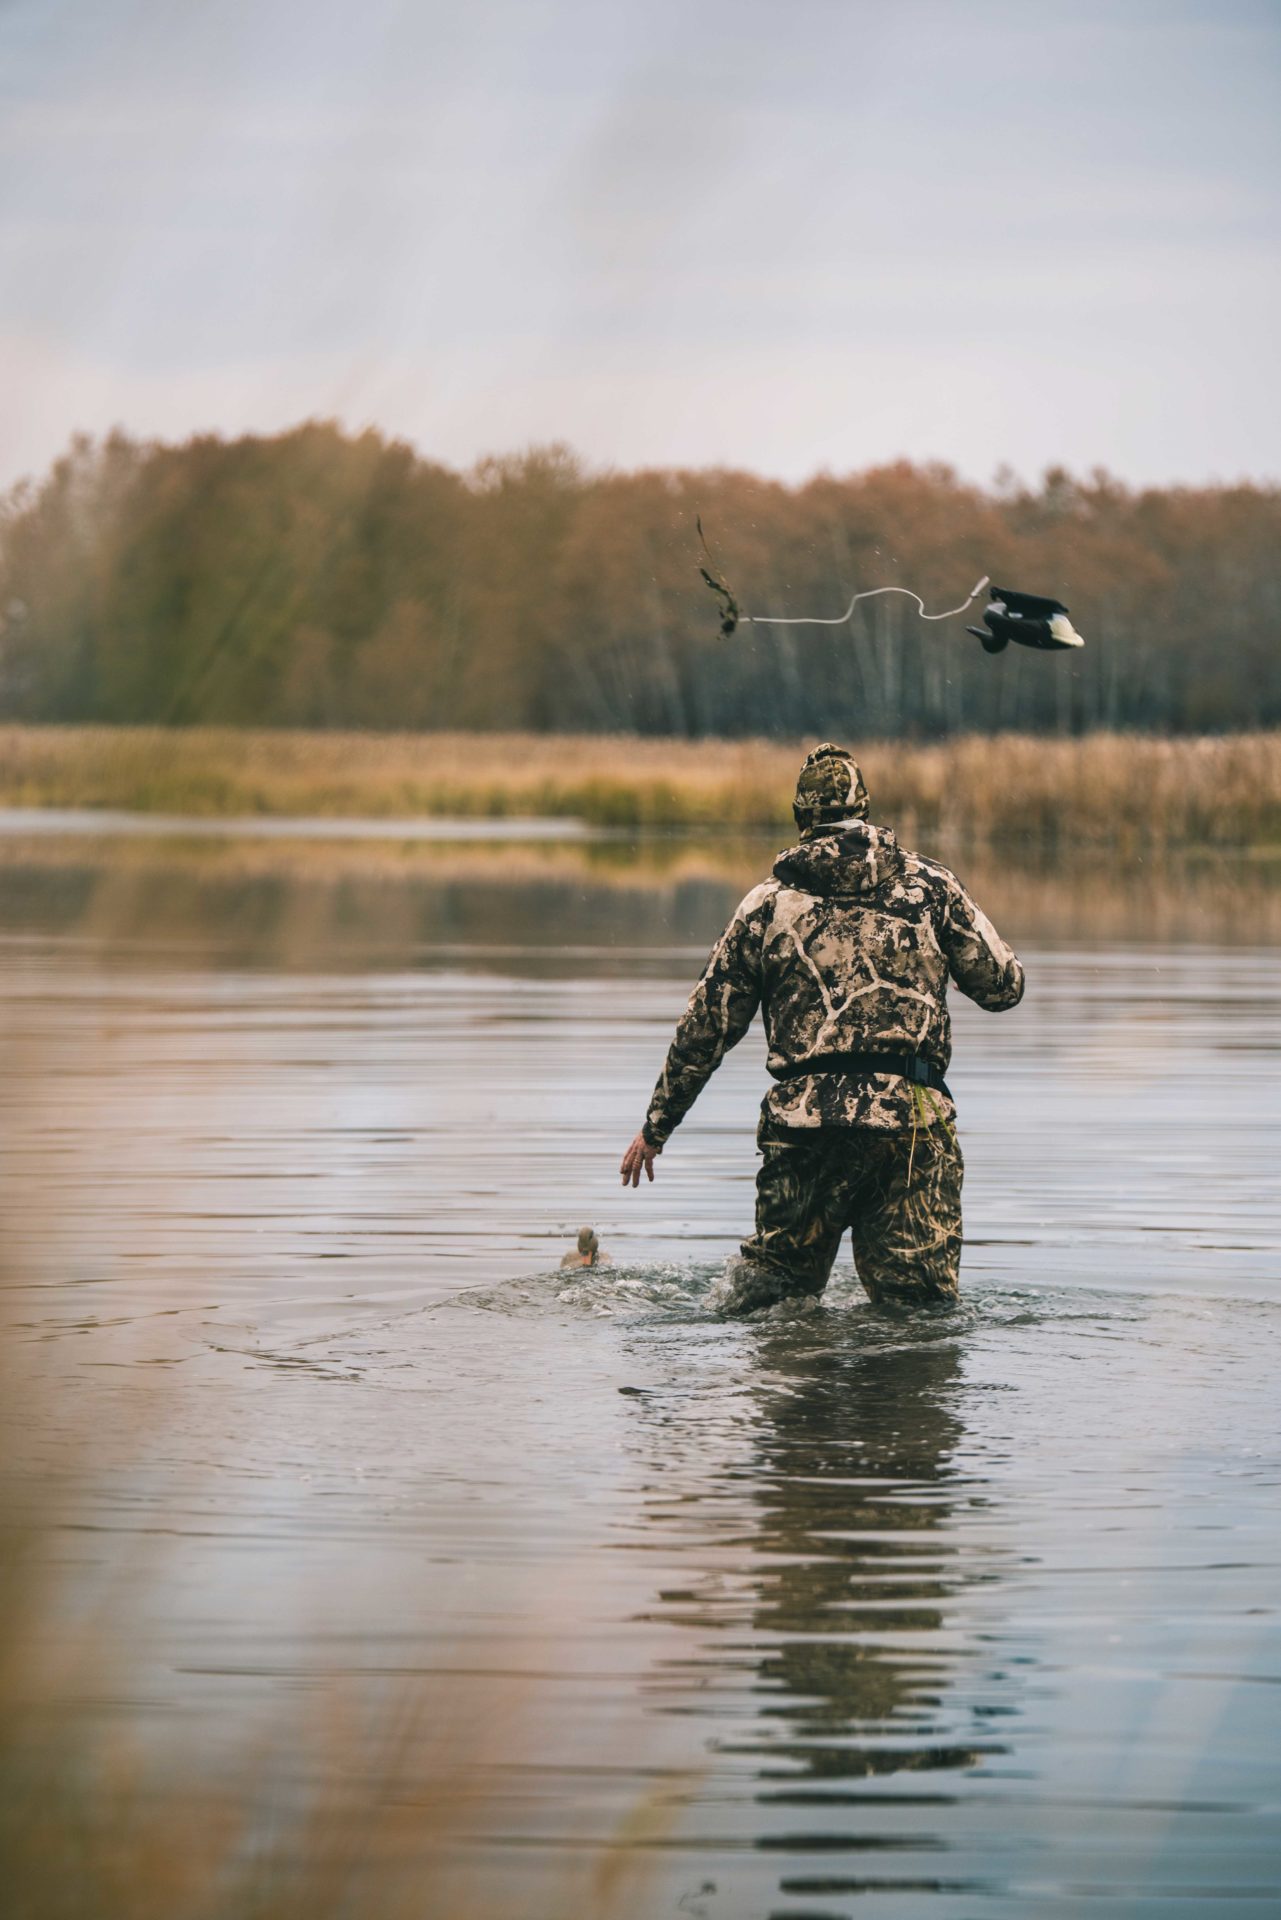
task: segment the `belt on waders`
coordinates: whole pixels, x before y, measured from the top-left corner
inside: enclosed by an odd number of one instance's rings
[[[862,1051],[849,1051],[819,1054],[769,1070],[775,1079],[782,1081],[808,1077],[817,1073],[837,1072],[859,1075],[876,1073],[899,1076],[919,1085],[929,1087],[952,1099],[941,1070],[934,1061],[921,1054]]]

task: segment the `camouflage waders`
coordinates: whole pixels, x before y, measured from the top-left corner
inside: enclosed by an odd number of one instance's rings
[[[763,1157],[757,1176],[756,1232],[742,1247],[743,1260],[733,1269],[720,1310],[743,1314],[785,1299],[819,1295],[826,1285],[844,1233],[850,1231],[856,1271],[866,1293],[874,1303],[944,1304],[957,1298],[962,1236],[963,1158],[953,1130],[946,1124],[893,1133],[861,1128],[785,1128],[765,1119],[758,1134]]]

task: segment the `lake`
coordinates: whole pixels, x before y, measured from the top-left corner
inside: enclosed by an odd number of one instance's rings
[[[1026,1001],[997,1020],[956,999],[955,1091],[967,1164],[963,1302],[943,1315],[887,1317],[862,1301],[845,1251],[821,1309],[724,1324],[707,1293],[750,1225],[764,1050],[757,1031],[730,1057],[639,1193],[621,1191],[616,1174],[707,946],[773,851],[764,842],[548,837],[362,841],[335,828],[267,839],[28,834],[10,818],[0,839],[5,1360],[6,1633],[22,1650],[6,1685],[5,1798],[19,1914],[280,1913],[733,1920],[1276,1913],[1281,1872],[1281,1454],[1277,1363],[1281,1332],[1281,866],[1263,859],[949,854],[1027,963]],[[576,1274],[557,1267],[581,1223],[594,1224],[613,1266]]]

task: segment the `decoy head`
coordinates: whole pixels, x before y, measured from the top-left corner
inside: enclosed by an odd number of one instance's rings
[[[970,626],[966,628],[967,632],[979,638],[985,651],[992,654],[1002,651],[1008,644],[1008,635],[999,634],[984,628]]]

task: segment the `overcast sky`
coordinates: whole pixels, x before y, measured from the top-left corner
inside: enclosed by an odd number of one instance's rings
[[[791,478],[905,456],[944,459],[982,480],[1004,462],[1031,476],[1053,461],[1139,480],[1281,477],[1281,3],[1262,0],[480,0],[0,0],[0,483],[45,467],[76,428],[179,437],[195,429],[270,430],[315,414],[380,425],[450,464],[552,438],[568,440],[597,464],[735,464]]]

